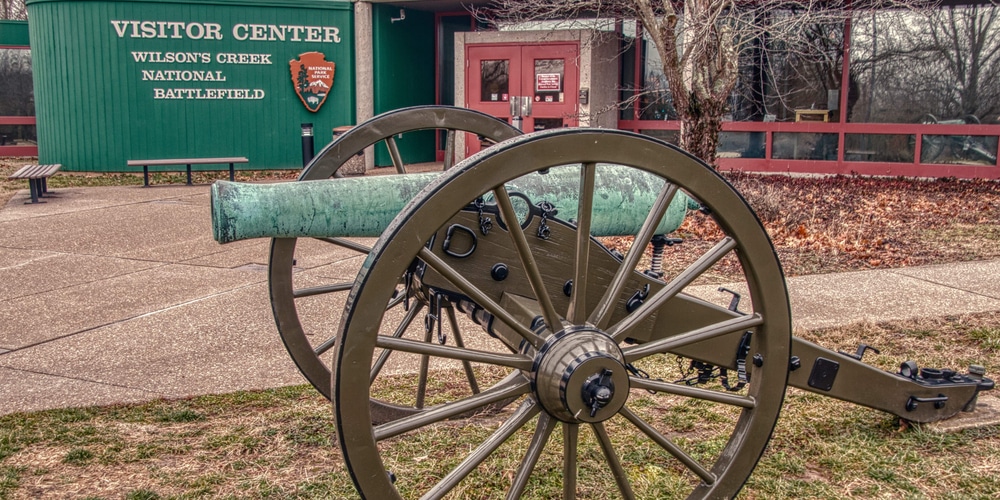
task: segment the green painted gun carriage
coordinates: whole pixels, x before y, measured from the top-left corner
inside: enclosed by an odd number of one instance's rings
[[[974,409],[978,392],[994,387],[976,366],[968,373],[920,367],[908,360],[893,373],[863,363],[864,345],[854,354],[831,351],[792,336],[789,302],[782,268],[762,225],[740,195],[711,168],[673,146],[648,137],[614,130],[562,129],[523,135],[503,122],[467,109],[421,106],[387,113],[356,127],[325,148],[293,184],[216,183],[212,190],[213,229],[218,242],[271,237],[270,296],[279,334],[302,373],[333,405],[339,445],[358,492],[366,499],[439,498],[454,494],[473,496],[462,483],[470,476],[504,466],[507,498],[520,498],[537,469],[561,470],[563,499],[577,498],[578,482],[596,470],[609,471],[622,498],[635,497],[627,470],[636,463],[659,463],[691,498],[733,497],[746,481],[769,441],[788,385],[878,409],[915,422],[932,422]],[[450,156],[459,135],[496,144],[456,164],[446,158],[444,172],[410,174],[398,155],[392,155],[398,175],[339,178],[338,168],[363,149],[383,141],[392,153],[401,135],[429,128],[444,136]],[[429,447],[454,450],[454,460],[428,464],[426,474],[398,477],[393,471],[421,461]],[[335,271],[330,250],[359,252],[357,277],[343,280]],[[698,425],[679,424],[673,415],[696,413]]]

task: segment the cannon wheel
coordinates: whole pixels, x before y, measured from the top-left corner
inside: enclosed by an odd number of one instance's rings
[[[433,129],[446,131],[447,135],[445,169],[451,167],[456,133],[469,132],[496,143],[517,135],[521,132],[495,117],[467,109],[443,106],[421,106],[390,111],[375,117],[353,128],[325,147],[303,171],[298,181],[322,180],[341,176],[339,170],[346,162],[369,147],[383,141],[390,150],[396,172],[405,173],[407,169],[398,153],[395,143],[399,135],[410,132]],[[293,238],[272,239],[269,264],[269,283],[272,308],[280,336],[291,357],[307,380],[327,398],[331,398],[330,385],[330,367],[321,357],[332,347],[333,339],[324,332],[306,332],[299,314],[307,314],[297,306],[297,300],[304,297],[325,294],[344,294],[354,281],[329,284],[321,287],[295,288],[293,280],[297,239]],[[366,254],[369,249],[363,245],[346,239],[324,239],[326,243],[342,246]],[[393,408],[384,408],[389,414],[384,418],[393,419]],[[338,306],[333,304],[322,311],[327,314]],[[378,408],[378,402],[372,402]]]
[[[768,442],[782,405],[787,379],[791,337],[791,322],[786,288],[779,261],[759,220],[735,190],[709,167],[665,142],[621,131],[560,129],[513,138],[461,163],[429,185],[389,226],[375,245],[351,293],[334,352],[334,411],[341,450],[359,494],[368,499],[439,498],[454,493],[476,491],[475,496],[519,498],[529,484],[542,497],[559,496],[541,476],[562,472],[562,498],[591,497],[600,490],[617,488],[611,495],[634,499],[635,473],[646,483],[656,471],[679,475],[688,498],[729,498],[737,493],[751,473]],[[479,304],[535,347],[488,357],[479,351],[413,343],[401,345],[387,334],[382,305],[394,292],[400,275],[417,262],[446,279],[470,298],[487,295],[426,246],[429,235],[482,194],[493,193],[500,211],[516,216],[503,184],[524,175],[573,164],[582,165],[580,204],[577,219],[576,253],[561,257],[575,262],[574,284],[566,311],[537,300],[546,325],[562,324],[562,331],[532,329],[518,313],[497,301]],[[587,305],[588,253],[593,175],[599,164],[617,164],[650,172],[667,181],[650,215],[670,204],[670,184],[699,202],[721,233],[711,250],[701,252],[683,272],[664,278],[670,283],[619,322],[606,326],[608,314]],[[503,382],[477,395],[459,395],[394,422],[377,423],[366,404],[372,390],[366,377],[377,346],[499,366],[511,371]],[[666,305],[724,258],[738,260],[752,303],[750,312],[721,321],[713,319],[674,336],[635,345],[623,341],[646,314],[664,313]],[[750,382],[737,393],[645,378],[631,370],[632,363],[663,363],[657,353],[672,352],[684,345],[752,330],[746,364],[753,366]],[[521,224],[505,224],[536,297],[552,297],[534,261],[544,251],[534,235],[518,230]],[[699,428],[674,428],[671,418],[686,405],[695,405]],[[588,415],[573,411],[588,390],[610,389]],[[629,293],[613,284],[596,292],[604,303],[616,304]],[[516,397],[501,415],[475,415],[477,408]],[[635,240],[648,239],[660,216],[649,216]],[[622,261],[621,277],[636,270],[630,251]],[[661,404],[648,404],[645,391],[651,391]],[[589,427],[595,440],[587,441],[580,427]],[[465,423],[455,421],[455,415],[471,415]],[[489,491],[502,481],[505,491]]]

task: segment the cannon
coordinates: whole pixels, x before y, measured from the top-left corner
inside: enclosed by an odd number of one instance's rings
[[[832,351],[793,336],[787,291],[780,262],[759,220],[739,194],[711,168],[670,144],[632,133],[597,129],[559,129],[521,135],[500,121],[466,110],[434,107],[400,110],[360,125],[325,148],[295,183],[268,185],[219,182],[212,187],[213,230],[218,241],[271,237],[270,293],[279,333],[305,377],[332,401],[339,445],[359,495],[370,499],[437,498],[476,491],[477,476],[503,477],[507,498],[520,498],[538,471],[561,471],[561,498],[577,498],[578,482],[608,475],[623,499],[636,498],[626,469],[636,463],[659,463],[673,488],[692,498],[733,497],[747,480],[768,443],[789,386],[882,410],[915,422],[938,421],[974,407],[977,394],[995,385],[976,367],[966,373],[903,362],[895,373],[863,363],[866,345],[853,354]],[[336,179],[338,165],[372,143],[396,141],[405,131],[443,130],[450,146],[458,134],[497,143],[439,173],[410,174],[394,154],[398,175]],[[354,281],[339,280],[332,271],[296,270],[331,246],[365,253]],[[454,450],[454,460],[426,461],[427,448]],[[670,235],[686,219],[691,236],[683,241]],[[344,301],[337,326],[330,324],[340,301]],[[353,237],[379,236],[372,246]]]

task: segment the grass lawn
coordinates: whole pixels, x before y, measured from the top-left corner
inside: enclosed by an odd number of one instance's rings
[[[214,498],[357,498],[337,445],[330,404],[308,385],[257,392],[246,392],[131,405],[57,410],[0,416],[0,499],[68,498],[107,499]],[[759,213],[790,276],[806,274],[998,258],[1000,254],[1000,183],[984,181],[761,177],[733,175],[731,179]],[[740,498],[1000,498],[1000,428],[991,427],[942,435],[902,423],[895,416],[791,388],[769,445]],[[912,359],[924,366],[964,370],[972,363],[984,365],[992,378],[1000,371],[1000,312],[880,324],[861,324],[796,334],[828,348],[852,352],[860,341],[879,348],[882,354],[868,353],[865,361],[894,372],[902,361]],[[447,421],[386,457],[402,491],[420,490],[426,480],[436,480],[512,413],[517,404],[510,404],[494,414]],[[609,433],[638,498],[675,498],[691,488],[679,463],[638,433],[619,416],[607,421]],[[699,457],[722,448],[732,412],[706,409],[693,400],[664,405],[633,388],[630,399],[648,421],[673,429],[670,437]],[[511,438],[456,491],[455,498],[501,498],[528,446],[534,426],[531,422]],[[578,495],[582,498],[620,498],[593,434],[581,429]],[[523,497],[543,499],[556,497],[561,493],[560,432],[553,433]],[[50,187],[142,185],[141,174],[60,174],[49,180]],[[31,159],[0,159],[0,207],[26,186],[24,181],[7,181],[6,176]],[[644,368],[658,377],[674,381],[684,369],[665,355]],[[296,171],[239,174],[241,180],[293,178]],[[437,384],[461,386],[462,371],[435,373]],[[405,383],[407,376],[379,378],[386,391]],[[154,182],[184,183],[183,172],[155,178]],[[228,176],[227,172],[197,173],[199,183]],[[680,230],[694,235],[703,229],[690,222]]]
[[[56,410],[0,417],[0,498],[115,498],[138,499],[179,498],[357,498],[337,448],[330,404],[307,385],[259,392],[246,392],[136,405]],[[1000,429],[994,427],[940,435],[915,426],[907,426],[888,414],[791,388],[769,446],[740,496],[744,498],[998,498],[1000,488]],[[917,359],[922,365],[963,369],[971,362],[985,363],[988,373],[1000,372],[1000,313],[875,325],[871,323],[799,334],[832,348],[851,349],[860,339],[880,347],[882,354],[869,353],[868,362],[893,371],[901,360]],[[671,498],[687,490],[673,476],[678,464],[630,431],[617,416],[607,426],[639,498]],[[530,438],[518,433],[469,482],[458,498],[500,498]],[[619,498],[592,436],[581,430],[580,497],[585,498]],[[456,446],[438,447],[432,439],[393,458],[392,469],[404,486],[408,479],[424,477],[442,462],[456,459]],[[550,498],[562,489],[556,431],[524,498]],[[711,414],[681,407],[657,412],[658,418],[690,434],[676,439],[696,443],[701,432],[719,423]],[[473,448],[503,414],[450,422],[441,432],[457,437],[458,449]],[[633,390],[633,397],[642,399],[642,391]]]

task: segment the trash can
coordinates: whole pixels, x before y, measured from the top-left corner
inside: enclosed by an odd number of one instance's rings
[[[363,152],[360,152],[348,160],[343,164],[339,171],[345,175],[361,175],[365,174],[365,160]],[[346,126],[340,126],[332,128],[332,137],[335,142],[340,135],[354,128],[353,126],[348,125]]]

